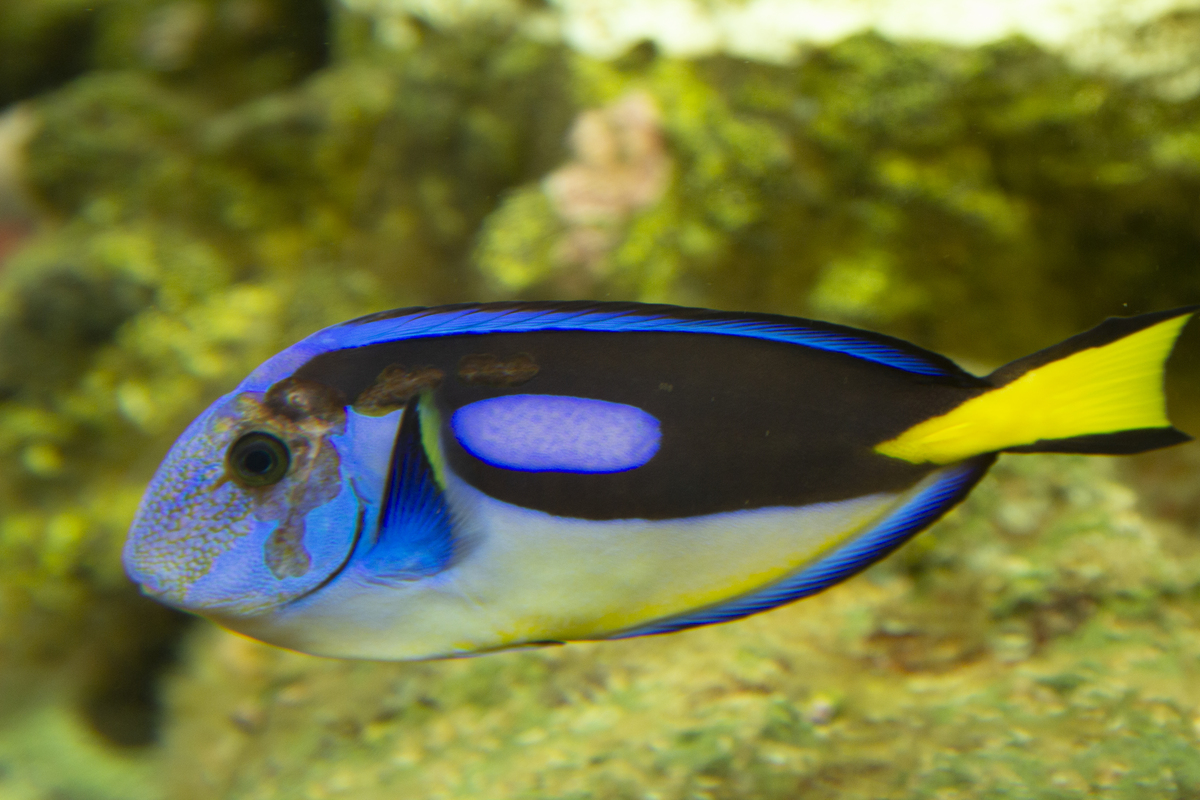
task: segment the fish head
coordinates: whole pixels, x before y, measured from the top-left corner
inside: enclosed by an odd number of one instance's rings
[[[288,376],[263,391],[236,391],[215,402],[188,427],[169,452],[151,482],[134,519],[123,553],[127,573],[147,594],[170,605],[217,619],[259,616],[319,589],[348,562],[362,528],[366,508],[355,490],[353,468],[337,447],[346,427],[346,402],[337,389]]]

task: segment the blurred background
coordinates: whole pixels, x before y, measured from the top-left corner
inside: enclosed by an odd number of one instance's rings
[[[439,664],[353,664],[297,656],[246,641],[143,600],[121,573],[119,547],[148,476],[189,419],[262,360],[317,328],[380,309],[473,300],[615,298],[813,316],[900,335],[982,372],[1114,316],[1200,302],[1200,1],[1146,0],[0,0],[0,800],[156,800],[160,798],[845,798],[1179,798],[1200,796],[1200,445],[1128,460],[1008,456],[962,510],[867,574],[814,600],[729,626],[639,641],[575,646]],[[1200,326],[1193,325],[1172,362],[1170,393],[1176,424],[1200,434]]]

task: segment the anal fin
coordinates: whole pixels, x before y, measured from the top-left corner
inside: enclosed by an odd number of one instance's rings
[[[668,633],[705,625],[730,621],[761,612],[816,594],[858,573],[886,556],[938,519],[967,495],[995,460],[995,455],[986,455],[945,468],[931,477],[923,488],[875,524],[791,575],[759,589],[723,602],[674,616],[653,621],[620,631],[603,638],[619,639]]]

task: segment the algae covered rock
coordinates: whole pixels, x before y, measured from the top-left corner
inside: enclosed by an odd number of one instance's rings
[[[1200,116],[1198,101],[1168,102],[1141,85],[1077,72],[1061,59],[1018,39],[967,50],[935,44],[899,44],[866,33],[811,52],[797,65],[777,66],[716,57],[687,61],[656,56],[651,47],[615,62],[577,61],[578,81],[590,109],[577,117],[573,156],[541,181],[514,193],[484,226],[476,259],[481,270],[508,292],[604,294],[816,315],[881,327],[937,348],[994,362],[1016,357],[1114,313],[1177,303],[1200,295],[1192,252],[1200,232],[1183,198],[1200,189],[1197,153],[1188,143]],[[631,97],[644,97],[656,110],[652,130],[664,143],[673,178],[656,203],[604,222],[603,242],[581,259],[572,245],[580,226],[562,189],[565,175],[590,159],[578,142],[591,113],[613,114]],[[606,171],[614,181],[641,162],[648,178],[659,169],[651,159]],[[970,307],[972,314],[947,315],[950,307]]]
[[[90,65],[90,42],[94,39],[96,24],[95,3],[81,0],[58,0],[54,2],[20,3],[6,3],[0,6],[0,108],[56,86],[85,71]]]
[[[137,0],[109,3],[103,10],[94,48],[95,64],[102,69],[136,69],[157,75],[173,85],[201,94],[212,102],[229,103],[244,100],[287,87],[325,65],[329,55],[331,10],[318,0]]]
[[[329,53],[331,8],[319,0],[83,0],[41,0],[0,4],[0,107],[55,88],[92,70],[136,69],[199,93],[211,102],[232,103],[289,86],[326,64]]]
[[[168,783],[172,797],[357,797],[788,798],[957,797],[1104,798],[1185,796],[1200,789],[1196,686],[1190,665],[1200,655],[1194,594],[1200,583],[1200,548],[1193,534],[1138,514],[1131,490],[1112,479],[1109,463],[1075,457],[1009,457],[952,517],[867,574],[815,598],[743,621],[669,636],[510,653],[452,662],[409,664],[339,662],[286,653],[211,628],[189,642],[188,658],[169,686]]]

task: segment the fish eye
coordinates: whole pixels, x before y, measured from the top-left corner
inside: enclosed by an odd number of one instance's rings
[[[290,456],[287,446],[278,438],[270,434],[259,432],[251,432],[240,437],[229,449],[226,460],[228,473],[238,483],[247,487],[259,487],[275,484],[285,476],[290,466]]]

